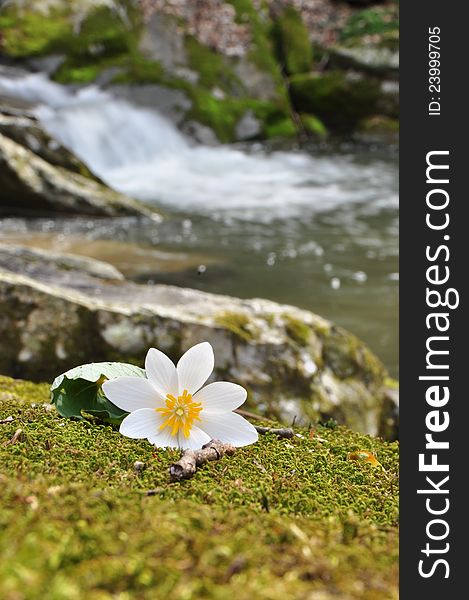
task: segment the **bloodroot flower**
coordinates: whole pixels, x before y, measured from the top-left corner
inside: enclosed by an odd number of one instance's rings
[[[216,382],[202,387],[214,369],[214,354],[210,344],[206,342],[193,346],[181,357],[176,367],[164,353],[154,348],[148,351],[145,362],[146,378],[122,376],[104,383],[103,390],[106,396],[113,404],[130,413],[120,424],[120,433],[128,437],[138,439],[147,438],[149,442],[159,447],[176,447],[184,449],[198,449],[213,438],[237,446],[244,446],[257,441],[258,435],[254,427],[242,417],[232,411],[245,402],[247,393],[243,387],[230,382]]]

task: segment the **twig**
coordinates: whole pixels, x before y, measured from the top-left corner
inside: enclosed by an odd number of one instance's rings
[[[19,441],[23,441],[24,440],[24,436],[23,431],[20,427],[19,429],[17,429],[12,438],[3,443],[3,447],[4,446],[12,445]]]
[[[7,418],[0,420],[0,424],[7,424],[13,421],[15,419],[11,416],[8,416]]]
[[[293,429],[289,428],[274,428],[255,426],[256,431],[261,434],[271,433],[278,436],[278,437],[291,439],[290,438],[294,437],[294,433]]]
[[[237,451],[235,447],[229,444],[225,444],[218,440],[211,440],[199,450],[185,450],[178,462],[172,464],[169,469],[171,482],[177,482],[192,477],[195,473],[198,467],[208,461],[213,461],[221,459],[225,454],[229,456],[233,455]]]

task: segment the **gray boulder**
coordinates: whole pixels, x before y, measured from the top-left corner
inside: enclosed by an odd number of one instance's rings
[[[399,70],[399,54],[397,50],[382,46],[368,44],[364,45],[348,47],[344,46],[337,46],[329,50],[331,63],[334,67],[353,68],[362,71],[378,75],[382,75],[397,79]]]
[[[27,148],[0,133],[0,214],[44,216],[62,214],[69,214],[100,216],[142,216],[159,218],[150,208],[89,178],[61,167],[50,164]]]
[[[62,258],[50,257],[48,266],[30,266],[38,258],[18,250],[14,261],[7,256],[0,271],[0,372],[33,380],[52,380],[57,374],[81,363],[118,360],[142,365],[149,346],[154,346],[164,351],[175,360],[193,344],[207,339],[214,346],[216,360],[214,378],[236,381],[249,390],[248,406],[266,414],[288,421],[295,417],[304,422],[331,417],[359,431],[375,434],[385,430],[392,436],[391,414],[385,398],[386,369],[367,347],[351,334],[313,313],[261,299],[245,300],[165,285],[141,285],[116,279],[103,279],[100,274],[87,268],[84,276],[78,264],[64,266]]]
[[[46,283],[56,283],[59,278],[61,285],[72,285],[75,289],[82,290],[88,289],[96,283],[96,279],[100,279],[103,283],[111,281],[121,281],[125,278],[120,271],[108,263],[88,257],[25,246],[0,243],[0,269],[23,274]]]
[[[51,137],[41,126],[35,117],[27,112],[20,113],[17,109],[11,109],[4,105],[0,106],[0,133],[32,151],[36,155],[53,165],[62,167],[68,170],[94,179],[100,181],[89,169],[83,162],[56,140]]]

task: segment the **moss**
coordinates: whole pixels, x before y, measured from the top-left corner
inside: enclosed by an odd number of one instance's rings
[[[373,134],[394,135],[399,132],[399,121],[396,119],[384,116],[372,116],[374,117],[369,117],[360,122],[358,130],[363,133]]]
[[[249,58],[262,70],[271,73],[277,81],[280,76],[280,72],[274,56],[272,43],[270,37],[270,31],[271,23],[269,19],[265,19],[257,8],[253,4],[251,0],[227,0],[235,8],[236,14],[236,20],[244,25],[248,25],[251,33],[251,46],[249,54]]]
[[[287,335],[301,346],[307,346],[311,336],[312,332],[310,326],[306,323],[292,316],[287,314],[282,316],[285,324],[285,328]]]
[[[252,0],[227,0],[235,8],[237,21],[244,24],[248,24],[251,34],[251,45],[248,54],[248,59],[262,71],[270,74],[276,86],[278,96],[279,106],[287,115],[290,110],[290,104],[286,86],[278,63],[276,59],[273,44],[271,37],[272,27],[272,22],[267,16],[269,8],[264,5],[261,6],[262,10],[253,4]]]
[[[390,377],[386,377],[384,384],[386,387],[396,390],[400,389],[399,388],[399,382],[396,380]]]
[[[293,137],[297,135],[298,131],[293,121],[288,116],[271,124],[266,124],[264,129],[266,138],[284,138]]]
[[[235,75],[228,62],[224,57],[213,50],[203,45],[192,36],[185,36],[185,47],[189,65],[191,69],[198,73],[199,77],[198,84],[208,89],[216,87],[229,93],[237,95],[241,94],[244,95],[244,89],[239,78]]]
[[[136,85],[143,84],[165,84],[167,78],[160,63],[154,60],[144,58],[138,54],[126,57],[126,60],[120,63],[114,63],[114,66],[121,66],[123,70],[112,79],[112,84],[132,84]]]
[[[233,312],[224,312],[215,318],[215,322],[244,340],[248,342],[256,338],[256,330],[253,326],[250,319],[246,314]]]
[[[210,127],[215,133],[221,142],[230,142],[234,140],[236,124],[243,112],[244,103],[240,103],[229,99],[226,100],[215,98],[211,92],[201,88],[191,86],[188,90],[189,95],[192,101],[192,107],[186,116],[188,120],[192,119]]]
[[[332,71],[324,73],[317,73],[309,75],[298,75],[292,78],[290,88],[292,100],[295,107],[300,113],[308,113],[313,114],[320,118],[328,128],[342,132],[352,131],[362,119],[368,116],[376,114],[380,93],[380,80],[370,78],[348,79],[342,71]]]
[[[54,79],[61,83],[88,83],[94,81],[99,74],[107,68],[115,66],[131,67],[138,54],[137,46],[138,28],[135,24],[124,21],[118,13],[107,7],[103,6],[97,8],[85,17],[78,32],[63,39],[61,44],[66,55],[66,59],[54,75]]]
[[[323,355],[324,363],[329,365],[333,372],[341,379],[345,379],[356,376],[358,373],[365,383],[375,385],[384,383],[387,373],[382,363],[371,351],[367,346],[352,334],[335,325],[323,340]]]
[[[15,419],[0,426],[1,442],[9,440],[19,426],[25,437],[13,445],[0,445],[0,483],[2,487],[1,534],[8,543],[0,546],[0,574],[4,596],[29,599],[41,597],[83,599],[179,597],[183,598],[261,598],[294,600],[316,593],[325,598],[343,596],[355,600],[397,599],[398,447],[339,427],[297,431],[301,436],[286,441],[266,434],[254,445],[238,450],[234,457],[205,465],[194,478],[182,484],[168,484],[167,468],[177,455],[175,451],[156,451],[146,442],[123,438],[114,428],[94,423],[65,420],[43,406],[48,399],[48,386],[0,378],[0,416]],[[346,459],[347,453],[360,450],[372,451],[386,470]],[[145,469],[137,474],[132,467],[136,459],[145,462]]]
[[[362,42],[362,38],[366,36],[374,36],[380,38],[381,42],[384,43],[397,38],[399,29],[398,8],[397,2],[393,5],[391,4],[381,7],[375,7],[354,12],[346,23],[341,32],[340,38],[342,42]]]
[[[288,6],[283,12],[275,21],[273,28],[273,35],[278,58],[288,74],[292,75],[307,72],[311,69],[313,61],[313,54],[312,45],[309,39],[309,32],[302,19],[300,14],[292,6]]]
[[[2,34],[0,44],[1,52],[9,56],[17,58],[22,57],[43,55],[62,50],[63,39],[69,39],[72,34],[72,29],[69,12],[53,10],[46,19],[43,14],[31,11],[22,11],[13,5],[3,10],[0,16],[0,30]]]
[[[320,119],[313,115],[304,113],[300,115],[301,122],[306,131],[311,134],[320,138],[325,138],[328,134],[328,130]]]

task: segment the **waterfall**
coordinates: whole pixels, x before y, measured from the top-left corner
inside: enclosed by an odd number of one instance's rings
[[[213,210],[241,218],[268,221],[275,218],[302,217],[306,212],[312,213],[349,205],[367,203],[371,210],[397,206],[396,172],[389,164],[377,161],[360,164],[351,157],[342,155],[314,157],[302,152],[281,152],[267,153],[260,149],[242,150],[228,146],[210,147],[192,145],[175,126],[157,112],[132,105],[94,86],[73,90],[57,84],[38,73],[14,78],[0,77],[0,93],[33,102],[35,114],[49,133],[72,151],[111,186],[132,196],[177,210],[209,214]]]

